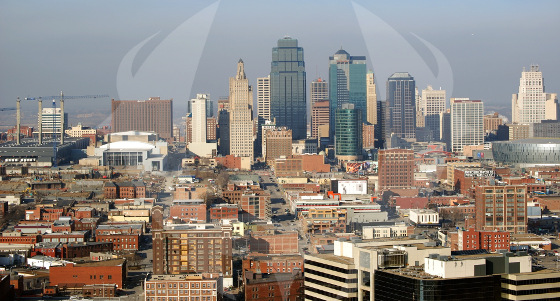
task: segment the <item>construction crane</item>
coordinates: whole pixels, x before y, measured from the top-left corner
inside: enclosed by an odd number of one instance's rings
[[[87,99],[106,98],[110,96],[105,94],[93,95],[69,96],[64,95],[62,90],[58,96],[52,96],[26,97],[25,100],[38,100],[39,108],[38,117],[39,115],[39,143],[42,144],[42,99],[52,99],[53,117],[53,167],[57,167],[57,152],[56,129],[56,100],[58,97],[60,101],[60,105],[61,113],[60,111],[61,127],[61,139],[60,141],[61,145],[64,144],[64,131],[65,127],[64,114],[64,100],[75,99]],[[19,96],[17,100],[18,120],[18,131],[20,122],[19,118],[20,110],[20,101]],[[19,134],[17,143],[19,144]]]
[[[0,111],[9,111],[16,110],[16,108],[0,108]]]

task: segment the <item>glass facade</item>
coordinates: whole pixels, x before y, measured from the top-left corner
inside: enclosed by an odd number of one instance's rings
[[[395,73],[387,80],[387,91],[386,95],[388,104],[389,116],[389,125],[390,129],[387,134],[393,133],[400,138],[415,138],[416,118],[415,80],[409,73],[403,72]]]
[[[549,138],[551,139],[526,139],[511,141],[501,141],[492,143],[492,153],[496,162],[507,164],[560,164],[560,139]]]
[[[359,109],[355,109],[352,104],[346,104],[336,110],[335,133],[335,152],[336,156],[354,156],[358,157],[361,156],[362,150],[362,115],[363,111]]]
[[[330,122],[331,134],[335,127],[335,114],[337,109],[341,108],[344,103],[352,103],[356,109],[360,110],[362,116],[362,120],[367,120],[367,97],[366,76],[367,72],[366,67],[366,56],[351,56],[345,51],[341,49],[329,58],[329,89],[330,111]]]
[[[292,129],[293,139],[305,139],[307,135],[306,74],[305,69],[303,48],[298,46],[298,40],[286,36],[285,38],[278,40],[278,46],[272,49],[272,57],[270,79],[270,86],[271,92],[270,107],[271,119],[276,118],[276,126],[284,126]]]

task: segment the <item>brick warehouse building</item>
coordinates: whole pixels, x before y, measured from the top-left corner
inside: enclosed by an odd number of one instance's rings
[[[118,183],[112,182],[106,182],[103,187],[104,191],[104,197],[107,199],[114,199],[123,198],[127,199],[140,198],[146,198],[146,187],[144,183],[140,181],[131,181],[129,182],[122,182]]]
[[[266,231],[256,231],[251,234],[249,241],[249,248],[252,253],[269,254],[294,254],[299,252],[298,247],[298,231],[288,231],[282,232],[274,230],[268,230]]]
[[[127,276],[126,263],[126,259],[114,259],[105,261],[81,263],[79,264],[73,263],[69,263],[63,266],[54,266],[50,267],[50,274],[49,278],[51,286],[57,286],[61,289],[81,289],[84,285],[103,284],[116,284],[119,289],[123,289],[123,284]]]
[[[528,188],[524,185],[513,185],[511,186],[480,186],[476,187],[475,201],[476,213],[476,229],[481,230],[491,231],[495,230],[500,231],[506,231],[512,233],[527,233],[527,197],[526,192]]]
[[[304,294],[304,278],[301,272],[291,273],[275,273],[271,274],[263,273],[257,273],[246,271],[244,279],[245,283],[245,296],[244,300],[256,300],[279,301],[290,301],[303,300]]]
[[[96,242],[104,242],[113,244],[113,251],[137,251],[139,248],[139,234],[108,234],[106,235],[96,235]]]
[[[205,224],[203,225],[182,225],[172,230],[162,230],[153,228],[152,232],[153,248],[153,270],[154,274],[210,273],[222,273],[226,277],[232,277],[232,227],[228,225],[220,227]]]
[[[303,256],[297,254],[295,255],[279,255],[257,256],[249,256],[243,260],[242,265],[242,269],[244,272],[249,271],[256,273],[291,273],[295,271],[304,271],[304,261]]]
[[[149,275],[144,284],[144,288],[146,296],[144,301],[182,301],[189,300],[210,301],[218,301],[218,294],[222,289],[222,285],[221,278],[203,274],[182,274],[180,275]]]
[[[398,149],[387,149],[385,150],[379,150],[378,157],[378,167],[379,189],[382,190],[393,188],[410,188],[414,186],[414,171],[415,167],[414,158],[414,150]]]

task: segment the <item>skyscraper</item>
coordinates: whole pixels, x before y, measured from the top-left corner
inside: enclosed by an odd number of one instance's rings
[[[219,139],[219,154],[225,156],[230,154],[230,143],[229,139],[230,133],[229,109],[230,107],[228,98],[223,98],[218,100],[218,126],[217,135]]]
[[[293,139],[305,139],[307,130],[306,95],[306,77],[303,48],[298,46],[298,40],[290,37],[285,37],[279,40],[277,46],[272,49],[272,57],[270,78],[271,98],[271,118],[276,118],[276,126],[284,126],[292,129]]]
[[[257,113],[258,117],[260,117],[265,120],[270,120],[270,74],[266,77],[257,78]]]
[[[415,138],[415,131],[416,125],[415,82],[413,77],[408,72],[398,72],[389,77],[387,84],[387,93],[386,93],[389,117],[387,135],[394,133],[397,137],[405,139],[408,138]]]
[[[551,94],[545,93],[544,80],[538,65],[532,65],[529,71],[525,71],[524,67],[520,81],[519,90],[517,94],[512,94],[512,115],[513,123],[530,124],[535,123],[539,123],[543,120],[547,119],[546,112],[546,108],[547,102],[554,103],[554,101],[557,97],[557,94]]]
[[[367,105],[366,101],[367,97],[366,80],[366,56],[350,56],[345,50],[341,49],[329,58],[329,90],[330,112],[330,129],[332,134],[334,134],[335,128],[335,115],[336,109],[341,108],[342,104],[349,103],[353,104],[355,109],[360,110],[362,115],[361,120],[363,121],[367,120]]]
[[[61,117],[61,108],[43,108],[41,114],[41,118],[39,118],[39,122],[41,122],[43,134],[51,134],[55,132],[58,136],[62,132],[64,132],[62,128]],[[64,113],[64,124],[68,125],[68,113]]]
[[[329,125],[329,100],[324,100],[322,101],[318,101],[312,104],[312,115],[311,113],[312,120],[312,125],[311,138],[318,138],[319,127],[322,125]]]
[[[343,160],[356,160],[361,159],[362,151],[362,141],[363,143],[362,135],[363,131],[362,124],[362,113],[360,109],[355,109],[353,104],[349,103],[345,103],[335,111],[335,154],[338,159]]]
[[[367,122],[373,125],[377,125],[377,97],[375,80],[373,71],[368,71],[366,75],[366,84],[367,98],[366,96],[367,102]]]
[[[328,100],[329,98],[329,89],[327,81],[326,81],[319,77],[319,78],[311,82],[311,106],[313,107],[314,104],[319,101]]]
[[[495,231],[507,231],[511,233],[527,233],[527,187],[523,185],[513,185],[511,186],[478,186],[475,193],[476,229],[480,230]]]
[[[237,66],[237,72],[235,77],[230,77],[229,84],[229,104],[230,108],[229,112],[230,136],[230,154],[235,156],[244,157],[249,157],[252,163],[254,158],[253,137],[253,120],[252,116],[253,100],[252,88],[249,83],[244,71],[244,62],[240,59]]]
[[[188,148],[191,153],[201,157],[215,157],[217,150],[217,143],[207,143],[207,110],[206,106],[210,98],[208,94],[197,94],[197,98],[191,100],[191,121],[190,119],[191,127],[191,142],[188,143],[189,137],[187,137]],[[187,126],[187,133],[189,132],[188,125]],[[187,123],[190,122],[187,117]]]
[[[158,97],[151,97],[147,100],[134,100],[130,101],[124,100],[117,101],[113,99],[111,103],[112,107],[112,119],[111,124],[113,132],[134,131],[149,131],[156,132],[160,137],[165,139],[172,138],[172,100],[162,100]]]
[[[484,134],[483,121],[484,111],[483,102],[479,100],[470,100],[467,98],[451,98],[451,152],[462,152],[465,145],[479,145],[484,143]]]
[[[207,98],[206,101],[206,117],[210,117],[214,116],[214,107],[213,103],[210,98]],[[192,99],[187,102],[187,115],[191,114],[193,109],[192,108],[192,102],[196,99]]]
[[[437,90],[434,90],[431,85],[428,85],[426,89],[423,89],[421,94],[419,106],[423,115],[424,121],[424,126],[429,129],[432,133],[435,140],[440,140],[440,135],[439,114],[446,111],[446,91],[441,89]]]

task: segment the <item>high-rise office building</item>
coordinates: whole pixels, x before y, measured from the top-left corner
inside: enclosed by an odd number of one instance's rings
[[[311,113],[312,120],[312,125],[311,138],[318,138],[319,127],[322,125],[329,125],[329,100],[324,100],[322,101],[318,101],[312,104],[312,115]]]
[[[206,100],[206,117],[210,117],[214,116],[214,105],[210,98],[208,97]],[[192,101],[193,103],[194,99],[192,99],[187,102],[187,116],[190,114],[192,114]]]
[[[208,117],[206,120],[206,140],[209,141],[217,141],[218,136],[217,119],[216,117]],[[193,129],[193,118],[189,115],[186,120],[186,141],[184,141],[188,144],[193,142],[193,135],[192,137]]]
[[[335,133],[335,114],[337,109],[341,108],[342,104],[349,103],[353,104],[355,109],[359,109],[362,115],[361,121],[367,120],[367,112],[366,65],[366,56],[350,56],[349,53],[341,49],[329,58],[329,90],[330,112],[330,126],[331,134]]]
[[[260,117],[265,120],[270,120],[270,101],[271,97],[270,92],[270,74],[266,77],[257,78],[257,113],[258,117]]]
[[[479,100],[470,100],[467,98],[451,98],[451,152],[462,152],[464,146],[471,145],[479,145],[484,143],[484,131],[483,124],[484,109],[483,102]]]
[[[405,139],[410,138],[415,138],[416,121],[415,86],[415,80],[408,72],[398,72],[389,77],[387,84],[387,91],[386,95],[387,99],[388,113],[389,117],[387,135],[395,134],[397,137]]]
[[[494,231],[492,230],[505,231],[512,233],[527,233],[527,187],[523,185],[513,185],[511,186],[478,186],[475,193],[476,229],[481,230]]]
[[[327,81],[326,81],[319,77],[319,78],[311,82],[311,104],[312,108],[313,106],[316,102],[321,101],[328,100],[329,98],[329,89]]]
[[[520,80],[518,93],[512,95],[512,115],[513,123],[528,124],[539,123],[543,120],[547,119],[546,112],[546,106],[547,102],[552,102],[557,98],[557,94],[551,94],[545,93],[544,79],[538,65],[532,65],[529,71],[525,71],[524,67]]]
[[[345,103],[335,111],[335,156],[340,160],[357,160],[362,158],[362,145],[363,141],[362,136],[363,131],[362,124],[362,114],[361,110],[355,108],[353,104],[349,103]]]
[[[446,143],[446,147],[447,151],[451,151],[451,116],[450,109],[448,109],[444,112],[440,113],[439,118],[440,122],[439,127],[440,135],[440,141]]]
[[[298,47],[298,40],[290,37],[285,37],[279,40],[277,46],[272,49],[272,57],[270,78],[271,100],[271,118],[275,118],[276,126],[283,126],[292,129],[293,139],[305,139],[307,134],[306,76],[304,58],[304,52],[302,47]]]
[[[113,132],[136,131],[148,131],[157,133],[162,138],[167,139],[172,138],[172,129],[173,123],[172,118],[173,114],[172,105],[172,100],[162,100],[158,97],[151,97],[147,100],[123,100],[117,101],[113,99],[111,103],[112,107],[112,119],[111,124]]]
[[[415,167],[414,156],[414,151],[405,149],[388,149],[384,150],[379,150],[378,155],[378,167],[379,189],[382,190],[393,188],[410,188],[414,186],[414,171]]]
[[[218,142],[219,147],[218,150],[219,154],[225,156],[230,154],[230,137],[229,131],[230,133],[229,110],[229,98],[223,98],[218,100],[218,128],[217,133],[219,144]]]
[[[190,137],[187,137],[187,147],[191,153],[201,157],[212,157],[216,156],[217,150],[217,143],[207,143],[208,123],[207,110],[206,106],[210,98],[208,94],[197,94],[197,98],[191,100],[191,117],[187,117],[187,134],[189,134],[189,125],[191,126],[190,131]]]
[[[431,85],[428,85],[426,89],[423,89],[421,94],[419,103],[417,104],[420,108],[424,122],[424,127],[425,127],[432,132],[432,135],[435,140],[440,140],[440,134],[439,113],[446,111],[446,91],[441,89],[437,90],[434,90]]]
[[[42,133],[52,135],[55,131],[58,136],[63,132],[61,120],[61,108],[43,108],[41,113],[42,117],[37,121],[42,123]],[[68,123],[68,113],[64,113],[64,124],[67,125]]]
[[[253,116],[252,118],[253,98],[252,88],[244,72],[244,62],[240,59],[238,63],[236,76],[230,78],[229,85],[229,96],[230,116],[229,120],[230,128],[230,154],[239,157],[249,157],[252,163],[254,159],[253,132]]]
[[[366,95],[367,102],[366,100],[367,112],[367,120],[366,120],[369,124],[376,125],[377,123],[377,95],[376,88],[375,79],[373,71],[368,71],[366,75]]]
[[[504,124],[504,121],[502,117],[497,113],[493,113],[493,114],[484,115],[483,118],[483,124],[484,122],[483,129],[485,134],[488,134],[492,132],[496,132],[500,126]]]

